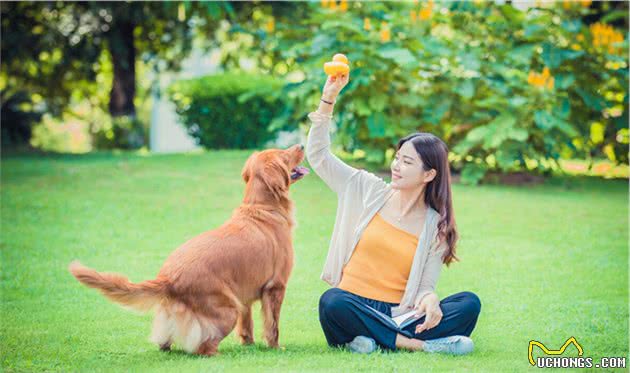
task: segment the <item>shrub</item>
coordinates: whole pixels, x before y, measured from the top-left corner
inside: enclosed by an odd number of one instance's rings
[[[176,110],[191,136],[197,139],[199,144],[205,147],[214,149],[229,148],[247,149],[259,147],[274,136],[278,130],[287,129],[290,125],[270,129],[269,124],[283,109],[284,104],[282,98],[273,97],[272,90],[281,89],[284,83],[282,80],[268,76],[256,75],[238,72],[232,72],[176,82],[169,89],[170,98],[176,104]]]

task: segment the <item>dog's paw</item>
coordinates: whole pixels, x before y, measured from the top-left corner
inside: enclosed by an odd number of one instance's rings
[[[252,336],[241,336],[243,335],[239,336],[238,337],[239,342],[243,345],[250,345],[254,344],[254,340]]]

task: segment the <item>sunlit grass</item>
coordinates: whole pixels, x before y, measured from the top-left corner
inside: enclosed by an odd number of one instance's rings
[[[454,202],[461,240],[458,251],[462,261],[443,271],[437,292],[443,297],[464,290],[476,292],[482,300],[481,316],[473,336],[477,349],[472,355],[458,358],[412,353],[357,355],[327,348],[316,313],[319,295],[328,288],[319,278],[333,227],[337,198],[314,173],[294,186],[292,192],[299,223],[294,236],[296,262],[282,312],[280,339],[285,350],[269,351],[261,342],[260,319],[256,316],[256,346],[242,347],[230,335],[220,347],[220,357],[200,358],[178,352],[162,353],[148,341],[151,317],[132,314],[107,301],[95,291],[80,286],[67,271],[68,262],[77,258],[99,270],[121,272],[136,281],[153,278],[167,254],[190,237],[224,223],[241,200],[243,187],[240,172],[248,151],[224,151],[182,155],[135,155],[129,153],[39,157],[23,156],[2,159],[2,211],[0,279],[2,295],[0,357],[4,371],[189,371],[212,370],[253,371],[310,371],[325,370],[348,371],[511,371],[528,369],[527,347],[531,338],[557,350],[571,335],[583,346],[585,356],[628,356],[628,181],[591,178],[553,179],[542,185],[523,187],[491,185],[476,187],[454,185]],[[575,350],[568,348],[567,354],[575,357]]]

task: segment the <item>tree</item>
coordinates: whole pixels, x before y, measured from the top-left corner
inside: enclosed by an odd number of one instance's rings
[[[12,111],[5,107],[5,103],[15,102],[14,96],[19,97],[28,112],[50,112],[57,116],[66,108],[73,94],[87,97],[98,87],[93,80],[103,65],[98,61],[105,52],[113,65],[112,82],[108,108],[112,117],[127,116],[133,118],[135,114],[134,99],[136,95],[136,63],[140,59],[160,70],[177,69],[180,62],[191,49],[192,30],[196,23],[202,23],[206,30],[214,30],[222,18],[237,16],[229,2],[2,2],[0,6],[2,18],[2,71],[0,81],[2,85],[2,110],[3,134],[22,131],[30,127],[30,123],[21,122],[17,116],[8,117]],[[19,139],[25,136],[3,136],[3,140],[10,138]]]
[[[523,11],[510,4],[497,5],[491,2],[432,2],[410,3],[323,1],[303,5],[310,10],[306,16],[281,28],[283,32],[274,34],[264,53],[279,53],[290,72],[302,72],[304,79],[288,83],[278,95],[290,95],[294,106],[274,121],[281,123],[302,121],[308,109],[316,106],[324,76],[321,66],[336,53],[346,53],[351,63],[351,80],[337,106],[341,126],[338,136],[347,151],[364,150],[368,161],[380,163],[388,161],[388,152],[399,138],[413,131],[432,132],[443,138],[451,147],[454,168],[463,169],[464,180],[476,182],[489,170],[507,171],[527,169],[549,172],[561,158],[605,156],[616,162],[627,162],[628,64],[626,34],[607,23],[614,19],[627,23],[627,3],[601,4],[593,11],[590,2],[540,2]],[[605,14],[597,24],[586,25],[581,19],[591,14]],[[254,27],[245,32],[258,38],[251,44],[256,48],[264,38]]]

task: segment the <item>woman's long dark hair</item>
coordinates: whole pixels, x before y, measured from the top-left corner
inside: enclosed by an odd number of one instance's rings
[[[429,133],[420,132],[411,134],[399,140],[397,147],[397,151],[406,141],[411,141],[423,164],[423,168],[426,172],[434,168],[437,173],[434,179],[427,184],[424,198],[426,204],[438,212],[440,216],[438,224],[438,244],[447,243],[447,249],[443,257],[443,262],[448,266],[451,262],[460,260],[456,255],[456,243],[459,237],[458,236],[452,204],[451,181],[450,169],[448,161],[448,148],[444,142],[436,136]]]

